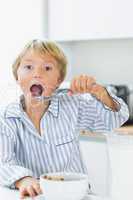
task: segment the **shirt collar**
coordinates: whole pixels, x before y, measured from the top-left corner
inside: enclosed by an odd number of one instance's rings
[[[10,117],[17,118],[21,118],[24,111],[23,112],[22,104],[23,104],[22,100],[22,96],[21,96],[18,102],[9,104],[6,108],[5,111],[5,117],[8,118],[12,118]],[[52,98],[52,101],[51,99],[50,104],[47,111],[52,113],[54,115],[52,116],[58,117],[59,109],[59,100],[56,96],[55,98]]]
[[[53,97],[48,108],[48,111],[52,113],[55,117],[58,117],[59,109],[59,100],[56,96],[54,99]]]
[[[21,118],[22,114],[22,109],[19,102],[15,102],[17,103],[12,103],[7,106],[5,110],[5,114],[4,112],[5,116],[5,118],[13,118],[11,117],[16,118]]]

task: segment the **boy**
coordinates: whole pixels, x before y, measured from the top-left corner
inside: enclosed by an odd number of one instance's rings
[[[13,73],[16,80],[23,92],[23,95],[18,103],[12,103],[6,107],[0,119],[0,184],[12,188],[16,188],[20,190],[21,199],[28,195],[32,197],[41,193],[41,191],[38,179],[40,175],[47,172],[69,171],[76,172],[87,173],[86,169],[82,160],[79,147],[78,136],[78,131],[76,130],[86,129],[94,131],[108,131],[120,126],[128,119],[128,111],[127,107],[123,101],[115,96],[109,94],[107,90],[102,86],[96,83],[95,79],[87,75],[81,75],[74,78],[71,82],[70,91],[68,94],[57,97],[53,97],[50,101],[38,100],[38,97],[42,96],[51,96],[53,92],[57,89],[64,79],[66,74],[67,59],[62,51],[54,42],[48,41],[33,40],[29,43],[26,46],[18,56],[13,66]]]

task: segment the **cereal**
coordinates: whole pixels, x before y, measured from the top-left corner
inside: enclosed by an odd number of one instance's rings
[[[62,176],[49,176],[45,175],[44,178],[44,179],[58,181],[64,181],[64,177]]]

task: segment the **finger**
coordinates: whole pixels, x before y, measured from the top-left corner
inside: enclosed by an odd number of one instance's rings
[[[75,85],[75,91],[73,92],[78,93],[80,93],[81,89],[81,82],[80,78],[77,78],[74,83],[75,83],[74,87]]]
[[[33,185],[33,187],[36,193],[38,194],[42,194],[42,189],[41,191],[40,185],[41,184],[37,183]]]
[[[84,92],[83,93],[87,92],[87,77],[88,76],[84,75],[82,77],[81,75],[80,88],[80,92]]]
[[[87,88],[88,92],[90,92],[92,88],[96,83],[95,79],[93,78],[88,78],[87,81]]]
[[[71,87],[70,88],[74,94],[77,90],[77,82],[76,84],[77,78],[74,78],[71,83]]]
[[[93,84],[91,88],[91,92],[98,92],[96,91],[100,90],[100,88],[98,84]]]
[[[30,196],[31,197],[35,197],[37,195],[33,187],[32,186],[28,186],[27,189],[27,191]]]
[[[96,83],[96,81],[94,77],[92,77],[85,75],[81,75],[76,77],[72,80],[70,89],[75,93],[81,93],[90,92],[92,85]]]
[[[28,196],[28,193],[26,189],[27,188],[20,188],[19,192],[20,190],[20,199],[24,199],[27,194]]]
[[[105,95],[106,91],[105,88],[100,85],[97,84],[93,86],[91,91],[91,95],[92,94],[98,98],[96,99],[102,100],[102,99]]]
[[[79,79],[79,92],[81,93],[85,91],[86,89],[86,82],[87,76],[83,74],[81,76],[80,74],[78,81]]]
[[[75,82],[75,87],[77,92],[80,93],[86,92],[86,84],[87,76],[82,74],[81,76],[80,74],[79,78],[78,76]]]

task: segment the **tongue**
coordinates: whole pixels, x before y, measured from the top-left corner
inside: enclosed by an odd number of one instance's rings
[[[43,89],[42,88],[40,85],[33,85],[30,90],[32,94],[32,96],[41,96],[42,94]]]

